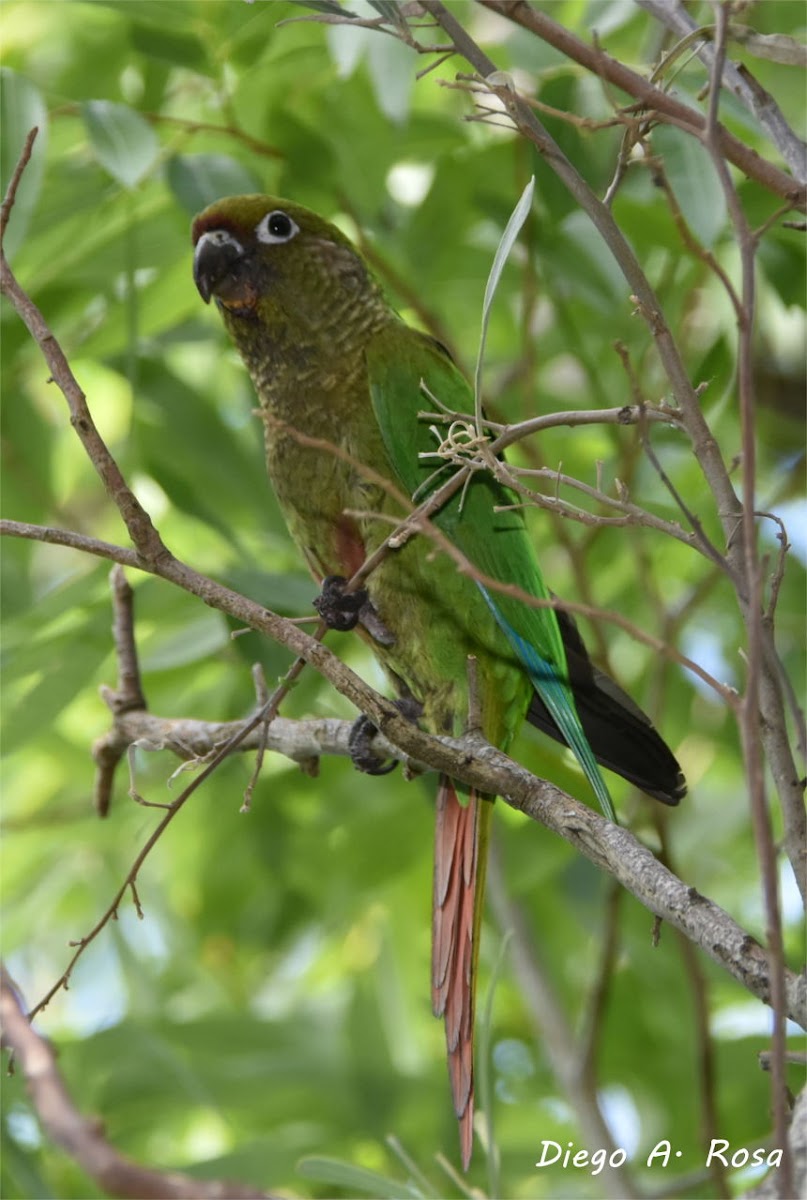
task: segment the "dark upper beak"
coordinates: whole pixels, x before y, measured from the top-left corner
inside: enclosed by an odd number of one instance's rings
[[[230,273],[232,269],[244,256],[243,248],[236,238],[224,230],[211,230],[202,234],[197,243],[194,254],[193,275],[195,284],[203,300],[207,303],[215,292],[218,284]]]

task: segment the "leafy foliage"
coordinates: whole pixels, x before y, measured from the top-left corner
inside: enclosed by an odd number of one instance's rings
[[[287,615],[309,614],[313,591],[267,485],[249,381],[190,281],[189,216],[220,194],[254,189],[291,197],[338,221],[364,248],[406,318],[437,334],[472,373],[486,277],[515,200],[534,173],[537,197],[488,315],[483,394],[497,420],[633,401],[614,342],[625,344],[645,395],[657,402],[666,386],[647,333],[604,243],[545,164],[511,132],[472,121],[468,94],[438,86],[453,68],[412,80],[428,60],[378,31],[301,21],[301,5],[192,0],[44,4],[10,0],[3,6],[3,187],[31,123],[43,128],[9,226],[11,263],[63,344],[107,443],[177,556]],[[116,1146],[143,1162],[310,1195],[440,1195],[457,1189],[433,1157],[457,1152],[439,1028],[427,1008],[432,782],[357,777],[343,760],[323,761],[318,779],[268,758],[247,817],[238,812],[252,763],[228,761],[171,828],[138,882],[145,920],[128,907],[40,1018],[82,1111],[100,1113]],[[68,549],[11,539],[4,547],[5,957],[32,1005],[65,968],[66,942],[87,932],[124,877],[154,818],[126,798],[122,770],[110,819],[92,816],[90,743],[109,726],[98,686],[114,682],[106,565]],[[596,1036],[597,1083],[618,1145],[628,1148],[641,1184],[659,1185],[643,1160],[662,1136],[683,1150],[676,1172],[704,1167],[692,969],[670,930],[653,949],[649,914],[624,896]],[[699,889],[764,937],[737,726],[713,692],[606,621],[584,631],[627,688],[655,717],[685,767],[692,794],[669,819],[616,783],[620,812]],[[616,611],[695,658],[721,680],[741,681],[743,633],[729,581],[688,547],[645,528],[591,526],[533,513],[543,573],[556,593]],[[803,248],[799,233],[774,223],[759,249],[759,507],[779,513],[794,545],[781,588],[776,632],[781,656],[803,689],[803,351]],[[64,407],[16,316],[3,306],[3,514],[120,541],[124,533],[69,427]],[[667,199],[647,164],[634,165],[618,190],[612,208],[656,288],[726,460],[741,453],[734,383],[735,312],[703,259],[684,247]],[[254,705],[249,665],[260,660],[271,685],[289,666],[288,652],[251,634],[232,639],[226,621],[166,584],[134,574],[139,649],[150,710],[161,715],[235,720]],[[586,1031],[612,914],[607,881],[549,834],[499,805],[497,830],[510,898],[520,905],[573,1029]],[[488,1028],[502,1195],[600,1195],[601,1183],[588,1172],[533,1168],[543,1138],[583,1144],[576,1114],[560,1089],[506,958]],[[716,1057],[719,1134],[739,1147],[767,1136],[767,1084],[755,1061],[769,1030],[768,1012],[702,960]],[[613,494],[618,479],[640,505],[671,521],[682,517],[630,428],[599,425],[549,430],[510,453],[516,466],[549,466]],[[607,90],[537,39],[475,7],[452,6],[544,105],[599,121],[612,115]],[[95,1196],[85,1177],[40,1136],[19,1078],[5,1086],[4,1195]],[[685,135],[666,127],[652,136],[689,229],[735,279],[737,250],[711,170]],[[644,59],[652,19],[632,6],[557,4],[551,15],[588,38],[593,16],[610,53],[632,63]],[[612,179],[621,133],[547,115],[545,124],[600,195]],[[718,544],[720,528],[689,445],[674,428],[653,426],[652,443],[668,474]],[[571,760],[526,731],[514,756],[573,793],[583,786]],[[284,715],[354,715],[311,671],[284,704]],[[795,70],[752,58],[753,71],[794,122],[802,115]],[[137,791],[160,803],[175,761],[137,751]],[[757,33],[794,33],[798,7],[773,1],[753,11]],[[739,181],[740,197],[755,226],[770,218],[780,203],[753,180]],[[774,155],[739,105],[725,104],[725,121],[754,149]],[[376,666],[351,637],[331,635],[341,654],[381,687]],[[681,66],[674,85],[695,104],[704,73],[695,59]],[[483,989],[502,933],[491,923],[482,942]],[[789,950],[799,952],[787,873],[782,872]],[[760,526],[766,552],[778,553],[777,526]],[[478,1151],[470,1182],[484,1185],[485,1159]],[[425,1179],[384,1140],[392,1133]],[[348,7],[371,20],[390,5]]]

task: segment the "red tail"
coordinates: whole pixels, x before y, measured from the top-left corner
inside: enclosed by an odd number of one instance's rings
[[[466,806],[460,805],[453,780],[441,775],[437,797],[432,936],[432,1002],[434,1015],[444,1017],[449,1071],[456,1115],[459,1121],[463,1168],[468,1169],[473,1139],[474,1089],[473,1052],[475,972],[474,913],[478,864],[478,810],[481,802],[472,790]]]

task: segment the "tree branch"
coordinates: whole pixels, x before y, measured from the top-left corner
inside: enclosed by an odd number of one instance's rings
[[[15,1062],[19,1063],[33,1106],[49,1139],[72,1157],[102,1191],[112,1196],[140,1200],[273,1200],[272,1194],[235,1181],[202,1179],[174,1171],[161,1172],[147,1168],[120,1153],[105,1137],[101,1119],[84,1116],[78,1109],[56,1064],[56,1057],[48,1042],[37,1034],[30,1024],[13,983],[4,966],[0,965],[0,1016],[4,1047],[11,1050]]]
[[[535,8],[524,0],[478,0],[481,4],[513,22],[529,30],[598,77],[614,85],[641,102],[643,107],[652,110],[658,120],[669,122],[700,136],[706,129],[706,118],[699,112],[668,94],[597,47],[588,45],[545,13]],[[807,188],[753,151],[721,125],[718,132],[720,152],[744,173],[803,212],[807,210]],[[435,15],[430,0],[423,0],[423,6]],[[465,50],[461,42],[456,41],[458,50],[465,55]]]
[[[771,995],[766,954],[754,938],[738,926],[728,914],[662,866],[629,830],[612,824],[547,781],[540,780],[510,758],[476,736],[457,739],[431,737],[409,721],[393,702],[377,693],[321,643],[294,624],[171,558],[140,568],[173,583],[249,627],[280,642],[313,667],[375,725],[399,754],[502,799],[562,837],[593,863],[610,873],[648,909],[679,929],[746,988],[767,1003]],[[788,1014],[800,1024],[807,1024],[807,980],[786,972]],[[131,732],[143,732],[173,749],[174,723],[142,726],[140,714],[127,713],[119,720],[136,722]],[[205,729],[201,722],[186,729],[197,749],[219,745],[220,725],[209,726],[202,744],[198,738]],[[284,744],[278,727],[277,749],[296,758],[300,742]],[[324,729],[322,737],[334,734],[337,747],[343,731]],[[188,746],[176,744],[177,752],[186,759]],[[209,763],[203,774],[206,778],[215,764]]]
[[[99,739],[92,752],[97,761],[97,746],[111,743],[125,752],[131,745],[150,752],[167,750],[191,765],[201,765],[253,721],[209,722],[192,718],[167,718],[142,710],[116,715],[113,730]],[[351,757],[349,738],[354,722],[335,718],[290,719],[277,716],[266,726],[252,728],[233,750],[241,752],[258,751],[263,744],[267,751],[280,754],[292,761],[305,767],[322,757]],[[414,770],[430,770],[426,765],[418,762],[380,735],[376,735],[369,744],[372,753],[383,759],[397,759]]]
[[[435,498],[456,490],[465,477],[463,468],[426,503],[414,510],[404,521],[397,523],[387,543],[397,536],[401,538],[419,533],[429,537],[454,561],[459,570],[492,591],[511,596],[532,607],[560,610],[595,620],[605,620],[628,633],[632,638],[689,670],[715,691],[729,708],[735,708],[739,701],[734,689],[720,682],[698,663],[680,652],[667,641],[649,634],[618,612],[555,597],[537,598],[515,585],[505,584],[475,569],[469,561],[422,512]],[[173,568],[151,569],[135,555],[123,548],[65,530],[2,519],[0,523],[0,535],[26,538],[74,547],[121,564],[135,567],[174,581],[185,571],[193,571],[175,559]],[[291,649],[282,631],[288,625],[295,626],[294,622],[263,610],[279,623],[274,638]],[[357,582],[366,576],[375,564],[380,551],[376,551],[362,566],[353,578]],[[530,503],[540,503],[542,499],[508,478],[507,484],[530,497]],[[321,623],[311,638],[319,641],[325,628]],[[365,520],[374,514],[363,511],[359,515]],[[382,514],[377,514],[379,520],[394,520]],[[550,504],[554,511],[566,512]],[[351,509],[346,515],[356,515]]]
[[[528,106],[509,84],[496,82],[497,67],[467,33],[455,16],[440,0],[422,0],[422,6],[434,16],[454,41],[458,50],[487,83],[491,93],[497,96],[514,125],[536,148],[589,217],[608,247],[628,283],[640,314],[648,326],[687,428],[694,453],[717,502],[717,509],[728,545],[741,519],[741,506],[730,479],[717,441],[709,427],[657,297],[635,255],[609,209],[598,198]],[[515,20],[515,14],[533,14],[534,10],[520,0],[499,5],[498,0],[483,1]],[[743,588],[743,574],[736,555],[729,559],[735,587]],[[542,22],[549,19],[536,13]]]
[[[298,656],[299,663],[307,662],[372,720],[373,724],[404,753],[486,793],[502,795],[508,803],[544,823],[599,866],[608,871],[652,911],[677,926],[753,993],[768,1001],[770,988],[764,951],[728,915],[667,871],[628,831],[612,825],[552,785],[537,779],[503,754],[475,738],[462,741],[432,738],[410,723],[392,702],[380,696],[315,638],[306,634],[300,627],[197,572],[173,556],[163,544],[150,519],[131,492],[95,426],[83,394],[60,347],[35,305],[16,282],[4,257],[0,256],[0,287],[9,296],[39,345],[70,407],[71,420],[110,496],[119,508],[137,548],[135,565],[172,583],[246,625],[280,642]],[[788,977],[788,994],[792,1015],[805,1009],[804,982]],[[94,552],[117,559],[117,547],[95,547]],[[210,762],[188,793],[215,767]],[[439,8],[445,19],[450,17],[435,0],[425,0],[429,6]],[[131,551],[122,551],[120,558],[131,564]],[[179,808],[173,807],[162,820],[167,823]],[[440,492],[459,486],[454,478]]]
[[[631,288],[639,310],[655,339],[657,350],[679,406],[696,458],[715,499],[715,509],[725,536],[727,565],[750,641],[756,637],[759,621],[743,538],[735,536],[744,528],[744,509],[734,489],[718,443],[707,422],[657,298],[609,209],[600,201],[518,93],[497,74],[495,63],[483,52],[441,0],[422,0],[422,6],[432,14],[452,39],[456,47],[500,101],[515,127],[538,149],[601,234]],[[807,900],[807,824],[799,775],[788,743],[778,660],[770,627],[762,627],[762,662],[757,696],[765,748],[781,800],[786,822],[786,845],[798,887]],[[523,0],[480,0],[485,4],[543,37],[546,30],[552,31],[558,48],[574,57],[583,44]],[[726,154],[725,131],[713,113],[690,128],[693,135],[704,141],[725,167],[721,155]],[[602,57],[598,50],[593,59],[599,63]]]
[[[803,1088],[796,1100],[791,1115],[786,1141],[789,1148],[793,1171],[793,1189],[789,1194],[793,1196],[803,1196],[807,1188],[807,1088]],[[776,1171],[770,1171],[761,1182],[746,1193],[744,1200],[779,1200],[784,1194],[780,1189],[780,1180]]]
[[[507,803],[546,825],[625,886],[646,907],[678,928],[752,993],[769,1003],[771,988],[768,958],[758,943],[717,906],[669,872],[629,831],[611,824],[549,783],[543,782],[479,738],[451,739],[430,737],[408,721],[392,703],[371,689],[317,639],[290,622],[192,570],[168,551],[146,513],[131,492],[96,429],[84,397],[59,346],[35,305],[18,285],[3,257],[0,261],[0,288],[11,298],[43,352],[52,374],[68,401],[72,422],[106,489],[118,507],[136,547],[134,551],[74,535],[60,534],[63,543],[136,567],[164,579],[288,647],[359,708],[403,754],[488,793],[501,795]],[[630,282],[638,284],[641,310],[652,330],[690,425],[700,434],[698,401],[687,379],[651,290],[623,238],[616,254]],[[721,517],[734,520],[742,513],[717,448],[704,423],[707,439],[692,438],[716,494],[730,502]],[[783,977],[788,1013],[803,1024],[807,1018],[807,987],[804,980],[786,971]],[[149,731],[159,741],[187,757],[187,745],[164,726]],[[173,809],[150,838],[132,870],[136,870],[164,826],[174,815]],[[42,531],[32,526],[6,528],[22,536],[42,537]],[[131,710],[115,714],[122,721],[150,715]],[[436,0],[424,0],[426,8],[450,16]],[[513,93],[508,93],[512,112],[524,119]],[[218,743],[216,760],[235,747],[230,740],[223,749]],[[613,232],[598,209],[597,227]],[[193,786],[198,786],[216,765],[211,762]],[[551,142],[542,142],[543,152],[554,156]],[[231,732],[246,737],[246,726]],[[482,67],[494,65],[482,55]],[[184,729],[193,738],[201,730]]]
[[[510,951],[514,970],[532,1022],[541,1040],[541,1044],[555,1076],[579,1120],[585,1145],[605,1148],[609,1154],[603,1169],[603,1182],[610,1193],[627,1199],[639,1196],[628,1165],[610,1166],[610,1155],[617,1147],[599,1104],[595,1074],[585,1053],[585,1043],[575,1035],[567,1010],[544,963],[534,934],[529,928],[522,909],[510,898],[495,839],[490,848],[487,883],[492,908],[501,933],[511,935]]]
[[[788,1144],[785,1069],[786,1038],[783,987],[784,953],[778,886],[777,855],[765,787],[760,714],[760,684],[763,667],[763,601],[756,518],[756,411],[752,361],[752,346],[756,309],[755,255],[756,245],[720,148],[718,115],[730,3],[715,3],[716,25],[705,142],[722,188],[740,251],[742,282],[742,306],[738,316],[737,384],[738,388],[743,462],[743,483],[741,542],[748,601],[745,613],[747,633],[747,679],[741,714],[742,742],[749,788],[750,807],[765,902],[767,946],[771,979],[771,1001],[773,1009],[772,1102],[776,1143],[784,1149],[780,1173],[784,1197],[792,1193],[792,1169]],[[793,840],[796,818],[788,810],[789,795],[784,794],[786,845],[797,873],[805,847]]]
[[[797,182],[803,185],[807,182],[807,147],[790,127],[775,100],[762,87],[746,67],[725,59],[721,76],[722,86],[728,88],[755,117],[771,143],[778,149]],[[681,3],[665,0],[635,0],[638,4],[678,37],[688,39],[700,33],[695,52],[710,72],[713,66],[716,51],[711,43],[713,29],[700,29]],[[728,35],[733,33],[730,25]]]

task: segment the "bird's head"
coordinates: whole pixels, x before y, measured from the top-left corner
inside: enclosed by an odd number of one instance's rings
[[[227,197],[211,205],[196,217],[191,230],[194,249],[194,281],[205,303],[214,298],[228,322],[265,317],[269,309],[279,310],[287,317],[310,321],[327,308],[332,314],[378,293],[376,286],[351,242],[333,225],[303,207],[280,198],[262,195]]]

